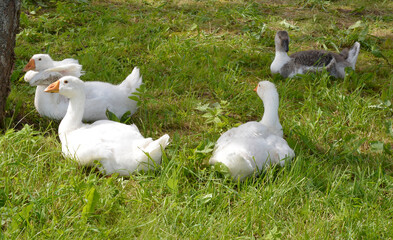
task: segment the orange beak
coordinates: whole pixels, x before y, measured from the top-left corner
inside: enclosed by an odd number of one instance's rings
[[[252,90],[256,92],[257,92],[258,86],[258,85]]]
[[[44,91],[47,92],[53,93],[57,93],[59,92],[59,88],[60,82],[58,79],[57,81],[49,85]]]
[[[34,59],[30,59],[30,60],[26,66],[24,67],[23,71],[27,72],[29,70],[35,70],[35,68],[36,68]]]

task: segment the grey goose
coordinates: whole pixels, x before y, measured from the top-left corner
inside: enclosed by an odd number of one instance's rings
[[[351,67],[354,71],[360,48],[360,44],[357,42],[353,45],[351,49],[343,49],[341,53],[335,53],[322,50],[316,50],[300,51],[288,56],[287,52],[289,51],[289,34],[285,31],[277,31],[275,38],[275,57],[270,67],[272,74],[279,73],[285,78],[292,77],[298,74],[302,74],[310,71],[313,72],[320,71],[324,68],[333,76],[337,78],[345,78],[345,67]]]

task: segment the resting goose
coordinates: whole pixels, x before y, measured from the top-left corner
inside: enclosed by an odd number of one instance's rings
[[[59,73],[64,76],[73,76],[80,77],[85,72],[81,71],[82,67],[78,62],[78,60],[68,58],[61,61],[55,61],[47,54],[35,54],[29,61],[27,65],[22,69],[25,71],[33,70],[37,72],[44,72],[48,73],[53,72]]]
[[[65,116],[68,104],[68,99],[59,94],[49,94],[44,91],[47,86],[57,80],[64,76],[73,76],[78,77],[83,74],[81,65],[74,59],[66,59],[62,61],[53,61],[49,55],[45,54],[35,54],[23,70],[28,71],[25,75],[24,79],[32,86],[36,86],[35,100],[34,103],[37,110],[41,116],[45,116],[53,119],[60,120]],[[89,122],[103,119],[107,119],[106,112],[107,109],[115,114],[119,118],[129,110],[132,115],[137,111],[137,103],[129,98],[142,83],[142,78],[139,70],[136,66],[131,74],[119,85],[114,85],[106,82],[90,81],[86,82],[86,102],[83,120]]]
[[[48,86],[45,91],[49,93],[58,93],[69,98],[69,105],[65,116],[60,123],[58,132],[60,140],[62,144],[62,151],[65,156],[77,160],[81,165],[90,166],[94,166],[94,161],[100,161],[99,169],[105,174],[109,174],[118,173],[122,176],[127,176],[135,171],[153,169],[155,165],[160,165],[162,154],[161,148],[165,148],[168,144],[169,136],[166,134],[154,141],[150,138],[144,138],[134,124],[128,125],[108,120],[102,120],[89,124],[82,123],[82,119],[86,98],[85,83],[76,77],[66,76]]]
[[[241,180],[255,173],[257,174],[270,164],[278,164],[283,165],[285,161],[292,159],[295,155],[294,151],[288,146],[287,142],[283,138],[283,130],[278,118],[279,97],[275,85],[268,81],[261,81],[255,89],[254,89],[262,100],[264,105],[264,114],[261,122],[251,121],[231,129],[221,135],[216,144],[211,158],[209,161],[210,164],[222,163],[229,169],[234,181]]]
[[[351,67],[354,71],[360,48],[360,45],[357,41],[350,50],[344,49],[340,54],[319,50],[311,50],[298,52],[288,56],[289,44],[289,37],[287,31],[278,31],[275,37],[275,57],[270,67],[272,74],[279,73],[285,78],[294,76],[297,74],[302,74],[309,71],[315,72],[316,71],[321,71],[324,67],[333,76],[337,78],[345,78],[345,67]]]

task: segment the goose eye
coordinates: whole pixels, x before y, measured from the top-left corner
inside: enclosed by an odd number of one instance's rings
[[[37,59],[40,61],[41,61],[41,58]]]
[[[66,84],[69,82],[66,80],[63,82]]]

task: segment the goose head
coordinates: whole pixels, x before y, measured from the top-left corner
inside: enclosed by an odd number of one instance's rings
[[[49,85],[45,90],[45,92],[56,93],[58,93],[68,98],[72,98],[76,96],[79,96],[84,95],[85,87],[84,82],[78,78],[76,77],[70,76],[66,76],[61,78],[55,82]]]
[[[265,103],[273,101],[278,103],[278,94],[277,90],[275,86],[272,82],[266,81],[262,81],[258,83],[254,90],[263,101]]]
[[[25,66],[23,70],[26,71],[32,70],[40,72],[41,71],[43,71],[54,66],[54,62],[48,54],[35,54],[29,61],[27,65]]]
[[[276,51],[283,52],[288,52],[289,50],[289,36],[287,32],[285,31],[278,31],[275,36],[275,45]]]

